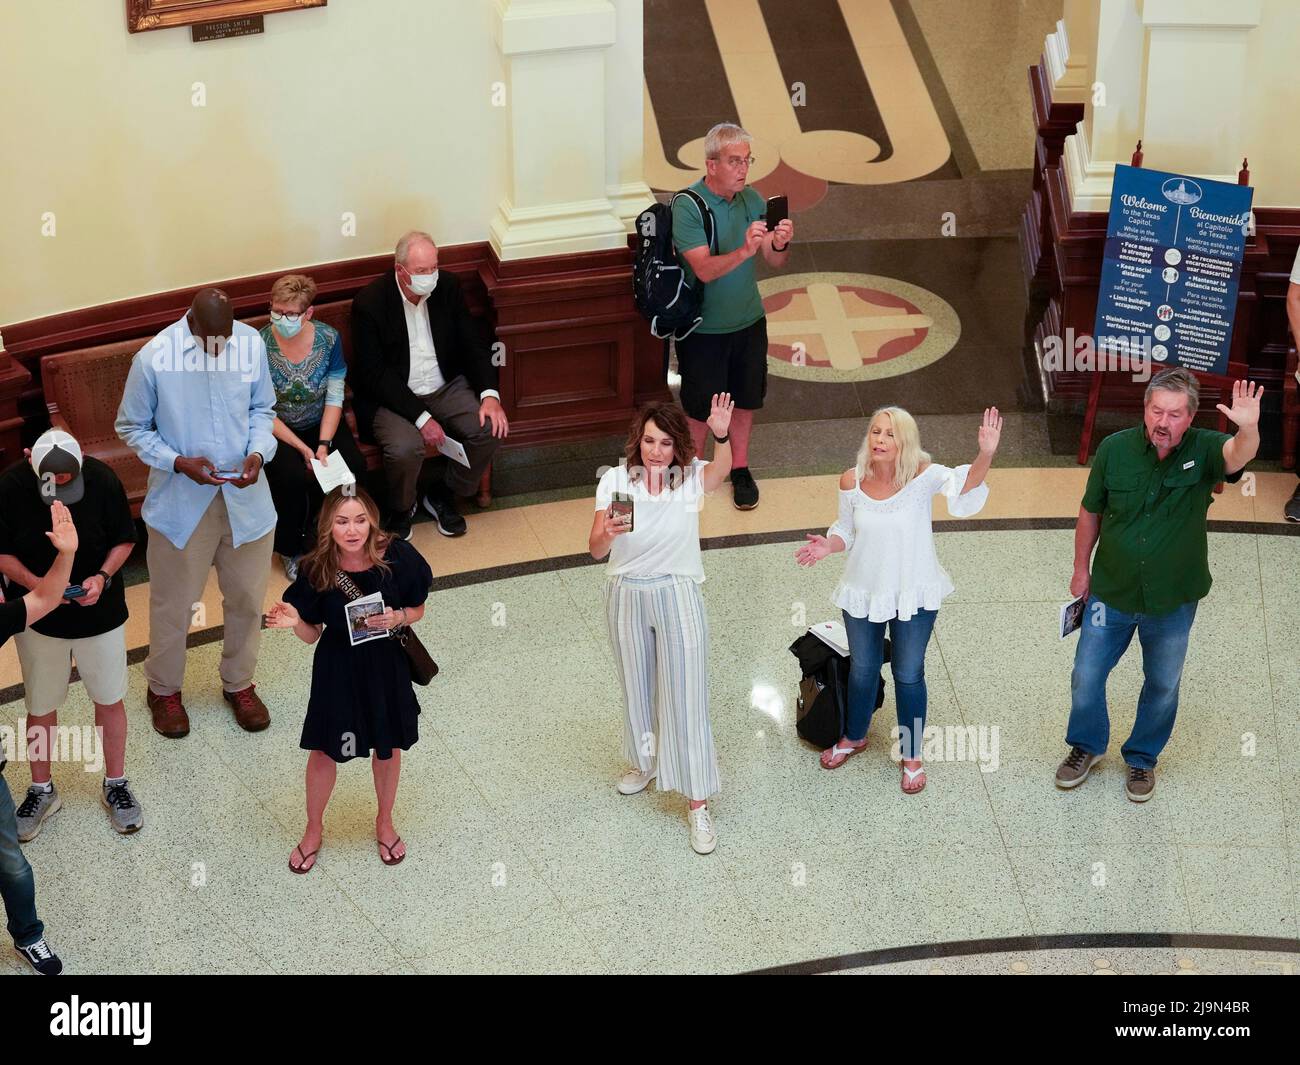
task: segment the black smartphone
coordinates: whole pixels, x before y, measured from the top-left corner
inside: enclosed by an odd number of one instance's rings
[[[63,598],[73,600],[84,597],[87,593],[82,585],[78,584],[66,587]]]
[[[774,230],[778,224],[788,218],[788,197],[783,195],[768,198],[766,202],[766,209],[765,218],[768,230]]]
[[[628,532],[633,531],[634,525],[634,501],[631,495],[620,493],[614,493],[608,509],[611,515],[617,518],[626,517]]]

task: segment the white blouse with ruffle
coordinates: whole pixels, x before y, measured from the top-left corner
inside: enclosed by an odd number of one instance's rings
[[[989,495],[986,482],[966,493],[961,491],[971,468],[969,464],[951,468],[934,463],[888,499],[876,500],[863,493],[858,483],[848,490],[839,490],[839,517],[826,534],[840,536],[848,554],[843,577],[831,600],[852,616],[879,623],[896,617],[905,622],[920,609],[937,610],[954,588],[935,551],[932,526],[932,496],[942,493],[946,498],[949,514],[960,519],[981,511]]]

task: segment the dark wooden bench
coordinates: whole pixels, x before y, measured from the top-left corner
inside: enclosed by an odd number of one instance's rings
[[[118,437],[113,427],[133,357],[152,337],[140,338],[62,352],[41,359],[43,389],[52,427],[67,431],[77,439],[84,452],[103,461],[115,471],[125,488],[134,516],[139,516],[147,487],[148,469]],[[330,324],[340,332],[345,358],[351,364],[350,299],[315,305],[314,319]],[[367,472],[379,471],[382,465],[379,447],[361,440],[349,398],[345,403],[345,416],[366,462]],[[480,483],[477,503],[486,508],[491,502],[491,466]],[[258,330],[269,320],[266,314],[241,320]]]

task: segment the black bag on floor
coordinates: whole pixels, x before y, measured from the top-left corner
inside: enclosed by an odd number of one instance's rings
[[[809,631],[795,640],[789,648],[798,660],[802,674],[796,706],[796,729],[801,738],[810,744],[821,749],[829,748],[844,735],[847,711],[850,658],[842,656]],[[885,679],[882,671],[875,704],[877,711],[883,703],[885,695]],[[885,639],[885,661],[890,658],[890,641]]]

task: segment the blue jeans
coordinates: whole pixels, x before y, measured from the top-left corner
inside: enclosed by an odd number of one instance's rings
[[[0,891],[7,917],[7,929],[17,947],[29,946],[42,938],[44,926],[37,916],[35,908],[34,874],[21,850],[17,835],[15,809],[7,783],[0,773]]]
[[[1139,698],[1133,731],[1122,748],[1123,760],[1132,767],[1153,769],[1172,732],[1177,711],[1180,681],[1190,634],[1198,604],[1194,601],[1162,614],[1126,614],[1090,595],[1086,604],[1072,676],[1072,706],[1066,737],[1067,744],[1095,756],[1106,752],[1110,732],[1105,687],[1109,675],[1126,650],[1136,629],[1143,654],[1144,681]]]
[[[846,732],[849,741],[856,743],[865,738],[875,709],[880,671],[883,665],[885,631],[888,626],[891,643],[891,669],[896,687],[897,718],[900,729],[902,757],[908,760],[919,759],[927,708],[927,691],[924,676],[925,651],[937,617],[937,610],[918,610],[908,621],[901,621],[896,618],[877,623],[843,613],[851,654]]]

